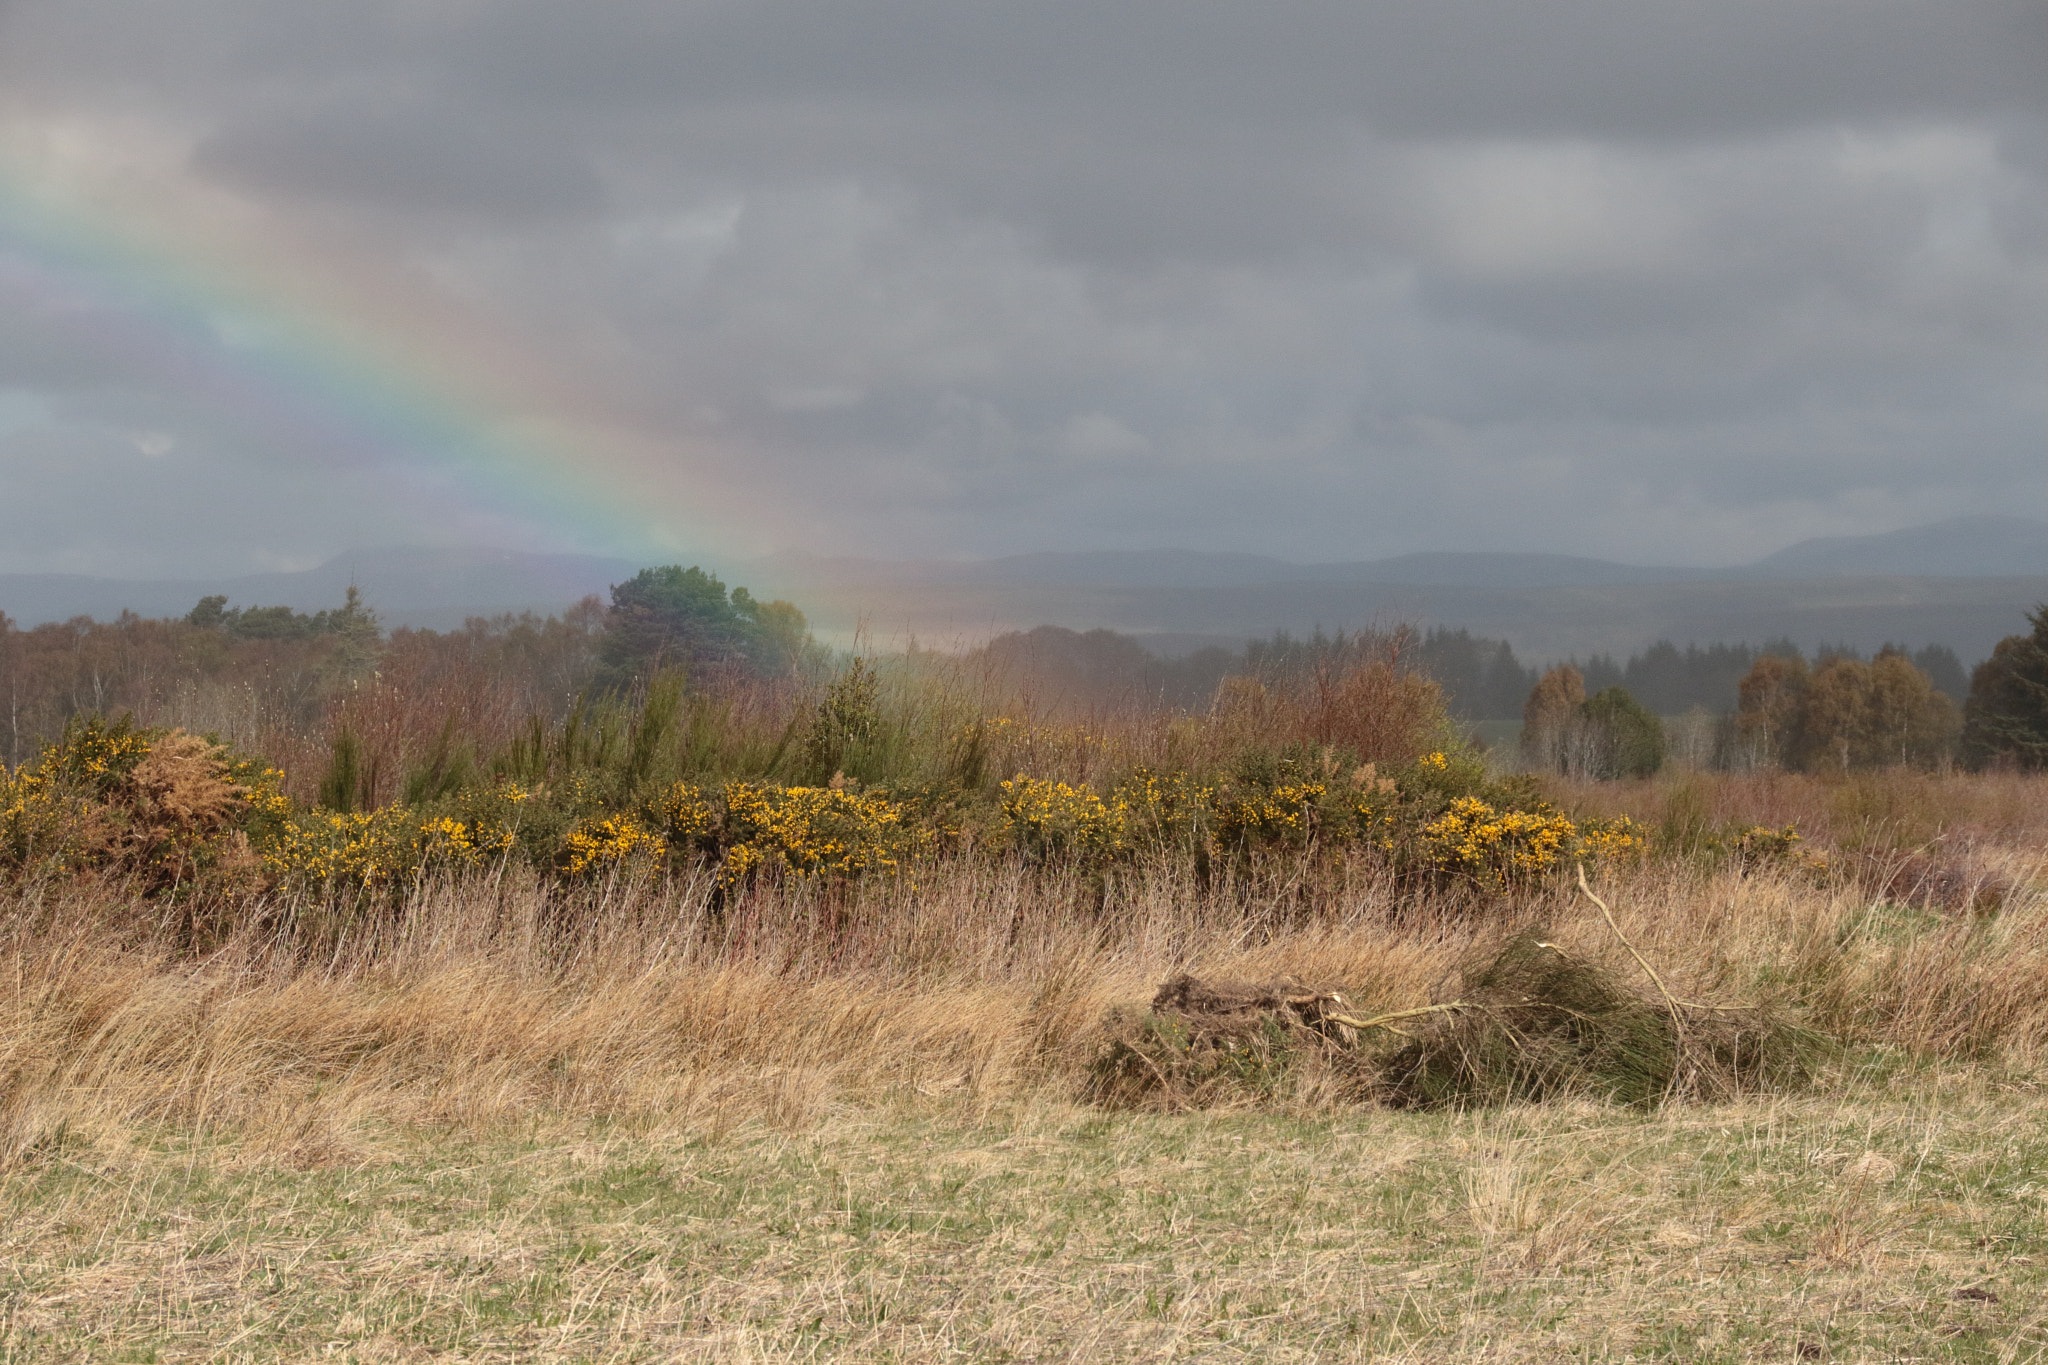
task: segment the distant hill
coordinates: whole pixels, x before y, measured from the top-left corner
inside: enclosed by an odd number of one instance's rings
[[[1646,566],[1564,555],[1504,552],[1423,552],[1379,560],[1302,566],[1295,575],[1297,580],[1357,582],[1397,585],[1486,588],[1581,587],[1682,582],[1723,576],[1720,571],[1660,566]]]
[[[739,571],[741,581],[821,583],[838,581],[907,586],[942,583],[962,587],[1082,587],[1099,586],[1200,588],[1298,581],[1318,568],[1268,556],[1176,549],[1142,551],[1048,552],[974,560],[926,560],[894,561],[788,553],[756,561]]]
[[[1633,565],[1584,557],[1513,552],[1431,552],[1337,563],[1305,564],[1269,556],[1180,549],[1023,555],[975,561],[888,561],[789,554],[718,569],[728,581],[798,603],[824,637],[847,643],[858,632],[880,643],[915,634],[925,644],[954,648],[1047,623],[1081,631],[1101,627],[1141,636],[1163,654],[1272,634],[1405,623],[1460,628],[1509,641],[1526,661],[1637,651],[1657,639],[1731,643],[1787,636],[1804,645],[1946,644],[1972,663],[2048,596],[2048,521],[1974,516],[1879,535],[1806,540],[1749,565],[1717,569]],[[488,550],[389,549],[351,552],[312,570],[215,580],[127,581],[56,575],[0,575],[0,609],[25,626],[82,615],[184,615],[203,594],[226,594],[234,605],[286,605],[305,612],[335,605],[353,580],[388,624],[452,628],[468,616],[522,611],[558,612],[587,594],[603,594],[644,566],[626,560]]]
[[[1210,645],[1234,647],[1282,629],[1294,634],[1407,624],[1458,629],[1508,641],[1526,663],[1602,654],[1625,657],[1662,638],[1679,643],[1758,643],[1783,636],[1810,650],[1832,643],[1870,653],[1886,643],[1949,646],[1968,664],[1985,657],[2000,637],[2024,630],[2026,612],[2048,599],[2048,576],[2020,578],[1865,577],[1506,588],[1361,583],[1297,582],[1202,588],[1096,586],[877,586],[856,582],[776,583],[771,591],[800,603],[816,630],[842,642],[859,632],[885,647],[913,636],[928,648],[957,649],[1008,631],[1049,624],[1082,631],[1101,627],[1137,637],[1161,655]]]
[[[748,567],[766,581],[941,588],[1235,588],[1294,583],[1521,589],[1771,580],[1852,576],[1981,578],[2048,576],[2048,522],[2012,517],[1963,517],[1889,533],[1805,540],[1748,565],[1713,568],[1641,565],[1567,555],[1496,551],[1422,552],[1370,560],[1302,564],[1269,556],[1176,549],[1110,552],[1045,553],[964,561],[892,561],[788,555],[760,561]]]
[[[778,582],[855,582],[878,585],[962,588],[1233,588],[1299,583],[1361,583],[1479,587],[1582,586],[1678,581],[1725,576],[1725,571],[1630,565],[1573,556],[1503,552],[1424,552],[1376,560],[1330,563],[1301,563],[1267,556],[1174,549],[1142,551],[1046,553],[963,561],[894,561],[785,555],[761,561],[749,568],[766,580]]]
[[[1947,577],[2007,577],[2048,575],[2048,522],[2005,516],[1963,517],[1876,535],[1811,539],[1772,554],[1743,570],[1748,577],[1803,578],[1874,575]]]
[[[588,594],[606,595],[611,584],[630,578],[639,569],[633,562],[592,556],[533,554],[507,550],[398,548],[350,552],[311,570],[190,580],[117,580],[78,575],[0,575],[0,609],[23,627],[85,615],[108,620],[128,609],[146,617],[184,616],[203,595],[225,594],[233,606],[288,606],[307,613],[339,604],[353,581],[386,624],[454,629],[468,616],[532,610],[558,612]]]

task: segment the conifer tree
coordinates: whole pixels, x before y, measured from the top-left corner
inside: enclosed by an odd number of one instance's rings
[[[645,570],[613,588],[599,653],[601,685],[618,690],[628,686],[636,678],[667,667],[732,666],[764,674],[785,673],[798,664],[811,644],[802,612],[787,602],[759,602],[743,587],[728,592],[723,580],[701,568],[670,565]]]
[[[2031,634],[2006,636],[1974,671],[1965,712],[1961,747],[1964,760],[1975,768],[2002,761],[2030,770],[2048,767],[2048,603],[2030,613]]]

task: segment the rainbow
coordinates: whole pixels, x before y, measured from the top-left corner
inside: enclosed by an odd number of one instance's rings
[[[392,480],[394,497],[426,499],[436,515],[478,522],[551,548],[643,556],[730,552],[707,533],[733,534],[736,509],[718,506],[717,454],[633,429],[607,413],[618,408],[594,383],[578,388],[556,366],[517,344],[511,331],[449,306],[436,291],[369,266],[365,254],[243,201],[180,181],[67,176],[0,149],[0,299],[149,374],[290,458],[343,462]]]

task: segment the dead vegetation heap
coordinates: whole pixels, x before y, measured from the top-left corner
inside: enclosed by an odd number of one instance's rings
[[[1612,969],[1559,945],[1543,928],[1527,928],[1462,964],[1430,1005],[1360,1018],[1340,995],[1285,975],[1263,983],[1206,980],[1182,973],[1164,983],[1141,1018],[1113,1014],[1095,1070],[1095,1096],[1106,1104],[1182,1108],[1265,1098],[1303,1067],[1321,1072],[1319,1090],[1333,1098],[1419,1108],[1462,1107],[1580,1095],[1644,1108],[1669,1101],[1716,1101],[1803,1084],[1811,1078],[1825,1041],[1774,1005],[1712,1005],[1680,1000],[1626,938],[1581,876],[1581,886],[1645,976],[1647,989],[1629,987]]]

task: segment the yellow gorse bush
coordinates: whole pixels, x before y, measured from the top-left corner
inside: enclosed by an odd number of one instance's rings
[[[1411,852],[1417,864],[1428,871],[1447,874],[1493,888],[1531,883],[1580,860],[1597,861],[1633,855],[1647,846],[1640,829],[1627,819],[1580,824],[1553,812],[1500,810],[1472,796],[1455,799],[1448,810],[1420,827]]]
[[[936,832],[907,824],[902,806],[880,793],[861,793],[838,787],[785,787],[736,781],[725,785],[722,794],[725,847],[721,876],[730,882],[767,867],[799,876],[848,876],[898,869],[904,860],[935,842]],[[685,817],[695,814],[683,806]]]
[[[1581,822],[1578,827],[1578,851],[1586,861],[1625,861],[1642,857],[1648,851],[1648,834],[1640,825],[1624,816],[1606,820]]]
[[[1352,772],[1349,790],[1343,800],[1352,838],[1387,855],[1396,852],[1400,839],[1400,796],[1397,783],[1391,778],[1379,775],[1374,764],[1366,764]]]
[[[278,884],[301,888],[335,885],[370,888],[400,884],[435,866],[486,867],[498,865],[517,849],[517,828],[505,815],[530,795],[511,783],[470,794],[461,813],[426,816],[410,806],[390,806],[371,811],[342,813],[294,808],[275,785],[282,774],[271,768],[250,795],[252,808],[265,817],[252,832],[252,843],[263,868]]]
[[[130,771],[150,753],[154,740],[147,732],[132,730],[124,724],[108,725],[93,718],[69,733],[61,744],[48,747],[40,754],[35,770],[22,773],[23,778],[44,786],[66,778],[83,779],[97,787]]]
[[[137,766],[149,754],[150,742],[147,735],[90,721],[60,744],[47,746],[32,765],[26,762],[11,774],[0,764],[0,839],[27,850],[38,842],[61,841],[67,826],[75,827],[87,819],[92,796],[102,792],[117,778]]]
[[[420,827],[422,858],[426,861],[440,860],[454,863],[481,866],[494,864],[516,846],[516,832],[503,825],[481,819],[468,821],[442,816],[428,821]]]
[[[1134,846],[1141,843],[1161,849],[1187,845],[1206,836],[1213,811],[1215,789],[1184,772],[1161,774],[1140,767],[1114,789],[1110,805],[1123,811],[1128,843]]]
[[[67,835],[88,818],[89,803],[48,783],[40,773],[25,772],[0,783],[0,851],[10,865],[25,866],[34,862],[47,862],[60,869],[66,860]]]
[[[1028,854],[1102,863],[1146,849],[1205,849],[1237,855],[1305,854],[1313,849],[1369,848],[1411,873],[1501,887],[1542,879],[1578,861],[1600,861],[1636,856],[1646,848],[1645,832],[1626,819],[1578,822],[1550,809],[1501,808],[1470,794],[1448,799],[1404,796],[1399,783],[1367,765],[1348,774],[1209,787],[1183,774],[1158,775],[1141,769],[1116,787],[1106,800],[1087,787],[1021,775],[1000,784],[1003,828],[1013,845]],[[1433,752],[1415,765],[1424,787],[1454,777],[1448,757]]]
[[[1220,802],[1215,812],[1216,841],[1225,848],[1305,848],[1316,838],[1321,822],[1321,804],[1329,789],[1324,782],[1293,782],[1231,794]]]
[[[1054,780],[1036,779],[1020,774],[999,784],[1003,829],[1026,853],[1106,859],[1119,855],[1128,848],[1129,804],[1122,798],[1107,803],[1091,789]]]
[[[658,811],[665,834],[672,845],[680,848],[715,836],[720,824],[719,812],[710,798],[698,787],[686,781],[673,783],[658,802]]]
[[[565,837],[562,863],[563,869],[575,877],[603,874],[637,862],[650,863],[663,856],[666,847],[662,839],[645,828],[631,814],[617,814],[587,819],[578,823]]]
[[[251,764],[242,778],[246,799],[256,815],[281,819],[289,816],[292,809],[291,802],[281,789],[285,773],[281,769]]]
[[[0,868],[69,871],[111,866],[142,871],[150,894],[214,866],[289,888],[394,888],[437,868],[487,868],[516,858],[573,879],[600,877],[621,869],[712,865],[728,886],[760,873],[832,880],[890,873],[953,842],[956,793],[901,800],[838,778],[824,787],[732,780],[711,791],[684,780],[635,796],[575,773],[533,789],[502,778],[424,807],[398,806],[348,813],[298,807],[283,793],[283,772],[251,761],[230,761],[215,744],[180,732],[152,733],[88,721],[19,771],[0,771]],[[1528,884],[1580,862],[1636,857],[1647,847],[1643,830],[1625,819],[1574,821],[1519,790],[1490,786],[1471,757],[1434,752],[1387,776],[1370,765],[1348,770],[1326,746],[1210,782],[1184,771],[1132,770],[1105,794],[1090,784],[1018,773],[998,784],[990,820],[1002,849],[1094,867],[1157,856],[1262,858],[1369,850],[1400,872],[1499,888]],[[1750,859],[1809,860],[1791,851],[1799,836],[1789,830],[1750,830],[1733,838],[1730,850]],[[1070,745],[1086,737],[1075,731],[1030,736]],[[989,728],[1000,735],[1021,729],[998,719]]]
[[[257,852],[263,866],[279,883],[301,889],[333,885],[376,887],[407,879],[419,868],[421,827],[417,815],[402,806],[361,812],[300,812],[285,820]]]
[[[249,762],[230,762],[221,744],[181,730],[138,731],[125,720],[109,724],[95,717],[68,726],[64,738],[12,773],[0,766],[0,867],[63,874],[117,870],[134,878],[136,887],[147,894],[174,888],[224,861],[249,862],[238,826],[269,808],[277,794],[277,772]]]

